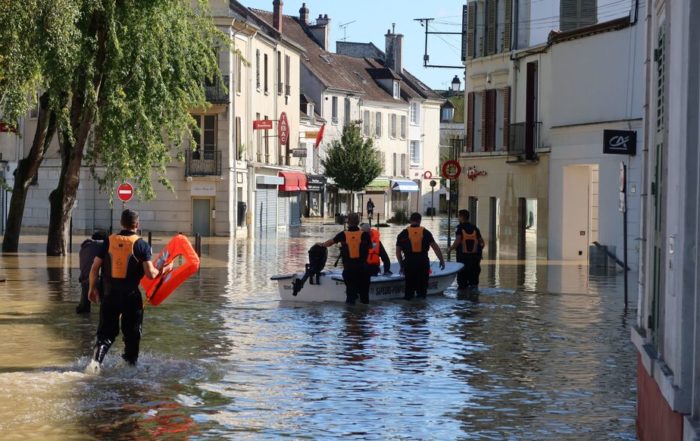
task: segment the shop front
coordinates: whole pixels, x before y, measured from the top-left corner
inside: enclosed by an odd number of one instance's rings
[[[417,183],[411,180],[401,179],[395,179],[391,181],[391,209],[394,214],[399,211],[402,211],[408,215],[413,211],[415,211],[415,207],[412,208],[409,200],[410,194],[419,193],[420,189]]]
[[[308,191],[307,182],[307,178],[304,173],[293,171],[279,172],[279,176],[285,181],[279,187],[279,203],[278,226],[281,227],[289,226],[294,227],[301,225],[302,205],[302,194]]]
[[[319,175],[313,175],[309,174],[307,177],[307,192],[303,194],[302,201],[303,213],[305,217],[324,217],[325,213],[324,207],[325,205],[325,192],[327,180],[325,176]]]

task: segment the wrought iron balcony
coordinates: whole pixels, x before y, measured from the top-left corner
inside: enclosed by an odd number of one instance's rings
[[[204,84],[206,99],[209,102],[213,104],[229,104],[229,98],[228,92],[229,82],[229,76],[225,75],[222,80],[217,78],[211,81],[206,80]]]
[[[541,147],[540,140],[541,122],[523,122],[511,124],[509,128],[510,131],[508,151],[509,155],[517,156],[519,161],[533,161],[537,159],[536,150]]]
[[[185,177],[200,176],[221,176],[222,172],[222,153],[220,150],[210,151],[198,151],[187,150],[185,158]]]

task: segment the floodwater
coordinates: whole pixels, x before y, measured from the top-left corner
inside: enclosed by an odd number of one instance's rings
[[[480,295],[462,296],[454,289],[422,301],[388,301],[367,306],[336,304],[281,304],[270,275],[302,269],[309,246],[338,232],[336,226],[314,225],[252,241],[217,238],[204,242],[202,269],[161,306],[146,308],[141,359],[137,368],[122,367],[117,361],[123,345],[120,337],[107,357],[101,377],[81,373],[88,361],[98,319],[96,306],[88,318],[74,313],[79,294],[77,255],[54,259],[43,256],[43,237],[24,238],[19,255],[0,257],[0,303],[0,439],[290,439],[581,440],[635,440],[635,356],[628,337],[634,311],[624,313],[621,275],[592,276],[584,264],[540,261],[484,263]],[[381,230],[389,251],[398,228]],[[155,238],[154,249],[159,252],[166,238]],[[435,221],[425,226],[447,234]],[[338,252],[331,251],[328,265],[332,265]]]

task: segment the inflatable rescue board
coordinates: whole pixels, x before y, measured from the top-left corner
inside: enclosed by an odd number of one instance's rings
[[[154,279],[142,278],[140,284],[145,292],[147,300],[151,305],[156,306],[163,302],[172,292],[193,274],[198,271],[200,264],[200,260],[187,237],[181,234],[177,234],[170,241],[161,252],[156,260],[155,265],[157,268],[161,268],[180,256],[183,258],[183,263],[175,268],[170,273],[158,277]]]

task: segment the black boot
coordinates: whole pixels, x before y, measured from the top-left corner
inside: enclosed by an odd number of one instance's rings
[[[94,360],[101,364],[103,361],[112,343],[108,341],[97,342],[94,349],[93,360]]]

